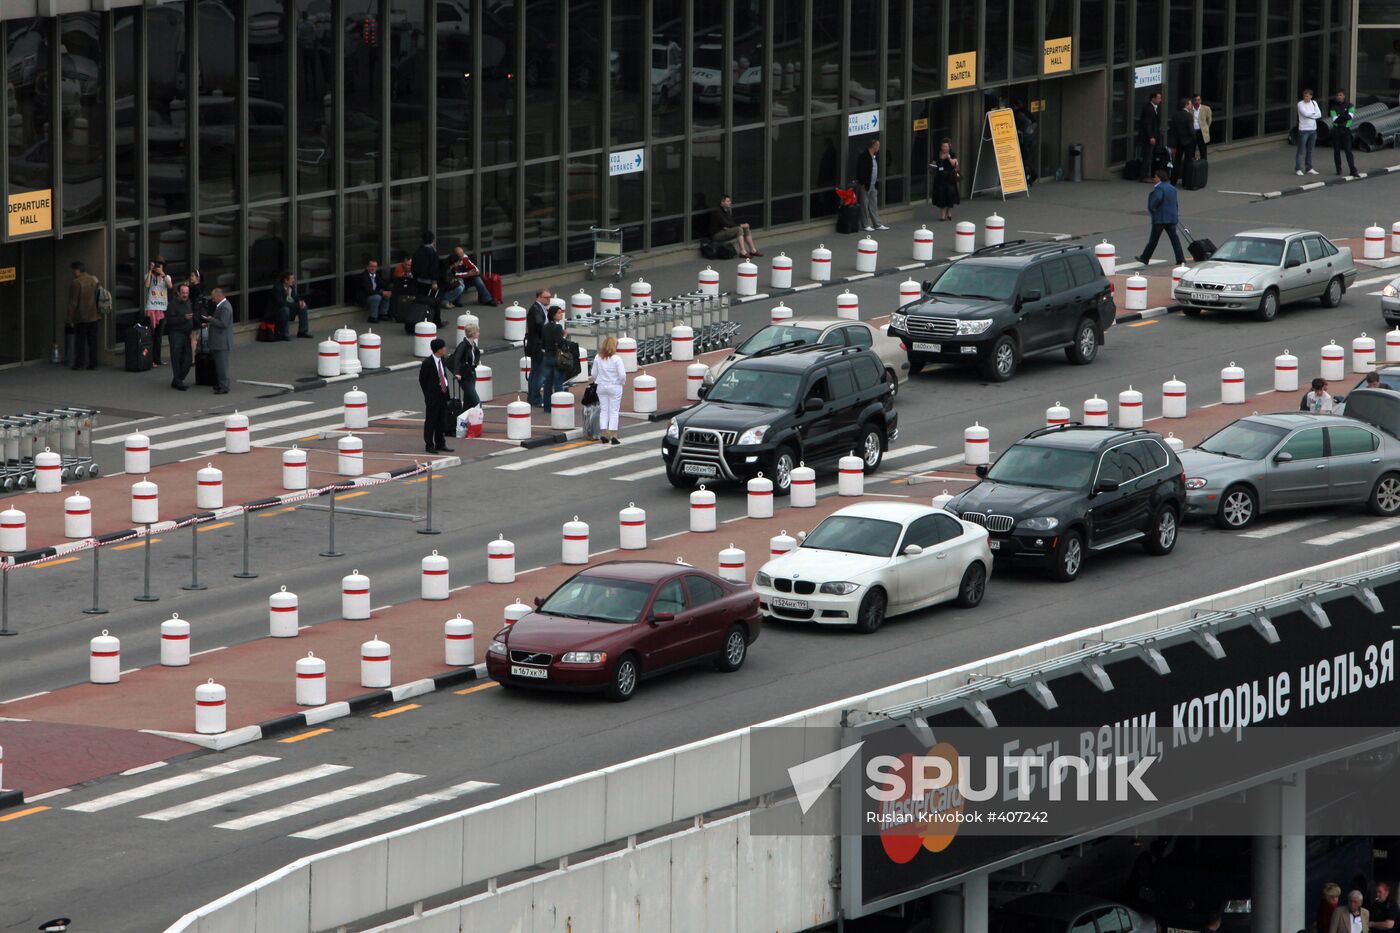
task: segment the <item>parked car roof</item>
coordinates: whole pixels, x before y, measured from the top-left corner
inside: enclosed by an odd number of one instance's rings
[[[641,582],[655,582],[668,578],[676,573],[679,569],[694,570],[699,569],[685,565],[656,561],[610,561],[584,568],[580,573],[599,577],[619,579]]]
[[[1269,239],[1285,239],[1299,235],[1323,235],[1316,231],[1291,228],[1269,227],[1243,231],[1232,236],[1231,239],[1242,237]]]

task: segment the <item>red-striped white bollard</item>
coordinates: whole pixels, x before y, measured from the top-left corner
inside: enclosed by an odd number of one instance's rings
[[[796,508],[805,508],[816,507],[816,474],[814,469],[805,467],[805,463],[799,463],[799,467],[792,469],[789,494],[789,505]]]
[[[704,384],[707,375],[709,371],[709,366],[703,363],[692,363],[687,367],[686,386],[686,399],[695,401],[700,399],[700,390]]]
[[[652,302],[652,286],[644,280],[639,278],[630,284],[630,304],[632,308],[639,308],[649,306]]]
[[[426,600],[445,600],[449,598],[450,582],[450,570],[449,559],[435,550],[429,555],[424,557],[421,562],[421,599]]]
[[[681,324],[672,328],[671,335],[671,360],[686,362],[694,359],[694,330],[687,325]]]
[[[754,519],[766,519],[773,517],[773,485],[772,481],[762,476],[761,471],[757,476],[747,481],[747,517]]]
[[[853,320],[859,320],[859,300],[856,294],[846,290],[836,297],[836,315],[838,319]]]
[[[518,596],[516,601],[511,604],[506,606],[503,611],[503,624],[508,627],[528,615],[532,611],[531,607],[519,601]]]
[[[342,370],[344,371],[346,362],[352,359],[357,359],[357,348],[356,333],[353,329],[346,327],[336,328],[332,335],[339,348]]]
[[[491,367],[481,363],[476,370],[476,388],[481,404],[486,404],[494,400],[494,390],[493,373]]]
[[[79,494],[74,494],[65,500],[64,534],[66,538],[75,539],[84,539],[92,536],[92,517],[91,500],[86,496]],[[0,525],[3,525],[3,517],[0,515]]]
[[[873,237],[867,236],[859,240],[857,246],[856,271],[860,273],[872,273],[876,271],[878,259],[878,243]]]
[[[637,342],[635,338],[625,336],[618,338],[616,352],[624,364],[624,371],[629,374],[637,372],[638,368],[637,349]]]
[[[206,683],[195,687],[195,731],[199,734],[219,734],[227,731],[227,691],[223,686],[216,683],[211,677]]]
[[[1394,253],[1400,253],[1400,222],[1394,222],[1391,227],[1390,250]]]
[[[24,512],[13,508],[8,508],[0,512],[0,551],[15,553],[27,550],[27,517]]]
[[[1120,392],[1118,399],[1118,426],[1122,428],[1141,428],[1144,422],[1143,411],[1143,394],[1135,390],[1130,385],[1127,390]]]
[[[1351,354],[1351,368],[1353,373],[1367,373],[1373,371],[1376,365],[1376,348],[1375,341],[1364,332],[1353,340]]]
[[[864,461],[852,453],[840,458],[838,462],[838,495],[845,497],[854,497],[863,495],[864,475]]]
[[[1057,427],[1063,425],[1068,424],[1071,416],[1071,411],[1057,400],[1054,405],[1047,407],[1045,414],[1045,421],[1046,427]]]
[[[638,550],[645,549],[647,541],[646,516],[645,510],[635,506],[635,502],[620,510],[619,523],[620,548],[624,550]]]
[[[1331,382],[1339,381],[1345,378],[1345,351],[1333,340],[1321,348],[1321,358],[1320,377]]]
[[[933,260],[934,242],[934,234],[924,224],[913,233],[912,259],[916,261],[926,262]]]
[[[296,594],[288,591],[283,585],[280,590],[271,594],[268,602],[269,630],[270,637],[279,638],[296,637],[299,633],[299,601]]]
[[[1176,437],[1173,432],[1170,432],[1165,439],[1169,447],[1175,452],[1179,453],[1184,450],[1184,444],[1181,439]]]
[[[497,539],[488,543],[487,549],[488,567],[488,582],[495,584],[506,584],[513,583],[515,578],[515,550],[513,542],[505,539],[502,533]]]
[[[1143,276],[1136,273],[1127,277],[1126,284],[1125,309],[1130,310],[1147,310],[1148,280]]]
[[[954,252],[960,254],[970,254],[976,250],[976,225],[968,221],[962,221],[955,224]]]
[[[699,272],[697,283],[699,294],[707,296],[716,297],[719,293],[719,273],[708,266]]]
[[[297,659],[294,666],[295,672],[295,701],[298,706],[321,706],[327,703],[326,662],[309,651],[306,657]]]
[[[455,618],[446,620],[444,627],[444,652],[445,664],[449,666],[471,666],[475,664],[474,625],[471,620],[463,618],[459,612]]]
[[[717,509],[715,492],[708,490],[703,484],[690,494],[689,517],[689,531],[694,532],[715,532],[717,527]]]
[[[562,390],[552,394],[550,400],[551,405],[550,418],[551,429],[567,431],[575,428],[575,398],[571,391]]]
[[[529,379],[532,368],[532,363],[531,358],[527,355],[521,355],[519,362],[520,380],[518,392],[529,392]]]
[[[1232,361],[1229,366],[1222,368],[1220,377],[1221,381],[1221,403],[1226,404],[1244,404],[1246,394],[1245,371]]]
[[[1108,402],[1096,396],[1084,401],[1084,425],[1106,426],[1108,422]]]
[[[651,413],[657,411],[657,383],[656,378],[644,372],[634,379],[632,385],[632,399],[633,403],[632,410],[637,413]]]
[[[1286,350],[1281,354],[1276,356],[1274,370],[1274,390],[1281,392],[1292,392],[1297,390],[1299,385],[1298,370],[1298,358]]]
[[[225,453],[232,454],[247,454],[251,448],[249,421],[247,416],[236,411],[225,418]]]
[[[1374,223],[1364,230],[1363,258],[1372,260],[1384,258],[1386,237],[1384,229]]]
[[[966,428],[964,432],[964,464],[975,466],[989,463],[990,455],[990,433],[988,428],[981,426],[979,422]]]
[[[1179,286],[1184,275],[1190,270],[1186,265],[1180,264],[1172,269],[1171,274],[1172,288],[1174,289]]]
[[[318,343],[317,356],[317,376],[324,378],[335,377],[341,375],[341,357],[339,345],[334,339],[328,339]]]
[[[910,278],[900,284],[899,291],[898,306],[902,307],[906,305],[919,300],[922,296],[922,287],[920,283]]]
[[[363,620],[371,618],[371,592],[370,579],[356,570],[342,578],[342,617],[347,620]]]
[[[1187,389],[1186,384],[1174,377],[1164,382],[1162,388],[1162,395],[1163,417],[1168,418],[1185,418],[1187,414]]]
[[[131,474],[147,474],[150,470],[150,440],[146,435],[135,433],[126,436],[124,444],[124,472]]]
[[[1386,363],[1395,363],[1400,362],[1400,327],[1396,327],[1386,334]]]
[[[361,645],[360,686],[367,688],[387,688],[392,684],[391,663],[391,649],[389,644],[376,636]]]
[[[741,583],[747,582],[746,563],[746,556],[744,550],[735,547],[732,543],[729,547],[721,549],[718,556],[718,576],[727,581]]]
[[[757,294],[758,270],[756,264],[747,260],[739,262],[736,271],[736,294],[740,296],[751,296]]]
[[[437,327],[429,320],[415,322],[413,334],[413,357],[421,359],[431,356],[431,343],[437,335]]]
[[[357,355],[363,372],[380,368],[382,360],[382,341],[380,335],[373,333],[371,329],[357,336]]]
[[[120,640],[109,634],[108,630],[102,630],[101,634],[90,639],[90,664],[89,679],[92,684],[114,684],[120,682]]]
[[[527,328],[527,312],[518,302],[514,302],[504,310],[503,338],[513,344],[525,340]]]
[[[156,484],[146,480],[141,480],[131,486],[131,521],[136,525],[153,524],[159,521],[159,509],[158,488]]]
[[[517,397],[514,401],[510,402],[506,407],[507,422],[506,427],[506,438],[512,440],[528,440],[531,435],[531,410],[529,404]]]
[[[832,253],[822,244],[811,251],[810,268],[810,278],[816,282],[823,282],[830,281],[831,275]]]
[[[784,529],[777,535],[771,537],[769,547],[770,555],[770,559],[779,557],[795,549],[797,545],[796,539],[788,535]]]
[[[942,493],[933,497],[931,501],[931,506],[936,509],[944,509],[948,503],[955,497],[945,488]]]
[[[54,494],[62,492],[62,458],[60,454],[46,448],[34,456],[35,472],[35,492],[43,494]]]
[[[592,296],[581,289],[570,297],[567,315],[569,319],[584,317],[591,317],[594,305]]]
[[[298,491],[306,489],[308,484],[307,452],[294,445],[282,453],[282,485],[284,490]]]
[[[160,626],[160,665],[165,666],[187,666],[190,662],[191,644],[189,623],[176,615],[170,619],[163,621]]]
[[[337,442],[338,458],[338,475],[352,477],[362,475],[364,470],[363,441],[354,435],[348,435],[341,437]]]
[[[1116,251],[1114,246],[1105,239],[1094,247],[1094,254],[1100,265],[1105,277],[1111,277],[1115,274],[1116,266]]]
[[[793,310],[780,301],[777,305],[770,309],[770,324],[783,324],[790,320],[793,316]]]
[[[985,246],[1002,245],[1005,241],[1005,219],[994,213],[985,219],[983,241]]]
[[[209,463],[206,467],[197,471],[197,477],[196,504],[197,508],[207,510],[223,508],[224,501],[223,480],[223,472]]]
[[[564,522],[561,531],[561,562],[567,565],[580,565],[588,563],[590,544],[590,526],[576,515],[572,520]]]
[[[790,289],[792,285],[793,260],[781,252],[778,256],[774,257],[771,264],[771,287],[775,289]]]
[[[368,414],[368,396],[356,386],[343,395],[344,419],[344,427],[349,430],[362,430],[367,428],[369,423]]]

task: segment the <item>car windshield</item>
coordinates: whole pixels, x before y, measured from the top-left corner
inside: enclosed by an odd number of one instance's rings
[[[1230,424],[1199,444],[1196,449],[1210,453],[1247,460],[1261,460],[1272,450],[1287,433],[1287,429],[1244,419]]]
[[[1211,258],[1215,260],[1249,264],[1270,265],[1278,265],[1282,259],[1284,244],[1282,240],[1248,237],[1232,237],[1224,242]]]
[[[580,574],[559,587],[540,607],[541,612],[564,617],[627,624],[636,623],[653,588],[649,583],[610,578],[588,574]]]
[[[932,284],[931,295],[994,300],[1008,300],[1014,292],[1019,273],[1016,269],[965,262],[951,263]]]
[[[795,401],[801,378],[799,374],[748,368],[734,366],[723,373],[706,396],[706,401],[777,408],[789,408]]]
[[[1016,444],[1007,449],[990,469],[986,478],[1005,484],[1057,489],[1078,489],[1087,485],[1094,466],[1093,452],[1029,444]]]
[[[768,348],[784,343],[798,341],[803,344],[813,344],[821,338],[821,330],[812,328],[792,325],[781,324],[766,326],[752,335],[737,348],[736,353],[750,356]]]
[[[888,557],[892,555],[902,529],[901,525],[895,522],[852,516],[830,516],[821,522],[803,541],[802,548],[844,552],[881,557]]]

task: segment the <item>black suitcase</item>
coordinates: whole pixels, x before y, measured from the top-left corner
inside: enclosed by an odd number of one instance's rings
[[[420,301],[415,302],[401,306],[401,320],[406,334],[413,335],[417,323],[427,320],[433,320],[435,316],[434,310],[431,306]]]
[[[1198,262],[1205,261],[1211,258],[1217,249],[1216,245],[1210,239],[1194,239],[1186,225],[1178,225],[1181,232],[1181,238],[1187,241],[1186,248],[1192,259]]]
[[[216,369],[212,353],[200,351],[195,354],[194,366],[195,374],[195,382],[197,386],[216,387],[218,383]]]
[[[1183,187],[1187,190],[1199,190],[1205,187],[1208,182],[1208,161],[1201,159],[1188,159],[1183,166],[1182,181]]]
[[[125,368],[127,372],[144,372],[152,369],[152,331],[142,323],[134,323],[126,329],[124,338]]]
[[[860,204],[851,204],[838,207],[836,233],[841,234],[851,234],[859,232],[861,228],[860,219]]]

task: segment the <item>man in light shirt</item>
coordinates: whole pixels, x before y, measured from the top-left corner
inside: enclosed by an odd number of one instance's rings
[[[1313,167],[1312,157],[1317,135],[1317,122],[1322,116],[1320,106],[1314,99],[1312,89],[1303,89],[1302,98],[1296,105],[1298,120],[1298,139],[1295,157],[1295,174],[1301,176],[1305,174],[1319,174]]]

